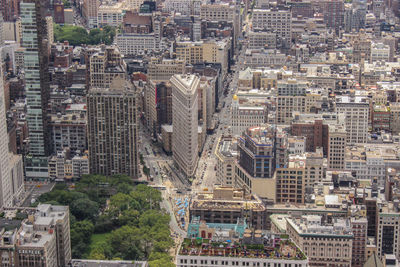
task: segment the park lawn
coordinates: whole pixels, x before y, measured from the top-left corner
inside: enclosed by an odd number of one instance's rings
[[[89,247],[90,249],[88,253],[90,256],[90,254],[92,250],[98,242],[106,241],[107,237],[112,233],[102,233],[100,234],[93,234],[91,237],[90,245]]]

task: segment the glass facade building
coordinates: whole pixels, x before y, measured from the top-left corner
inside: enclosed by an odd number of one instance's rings
[[[45,19],[45,5],[39,0],[26,0],[20,4],[22,29],[22,45],[25,49],[24,60],[25,81],[27,112],[27,120],[29,132],[29,151],[25,158],[25,171],[27,179],[46,179],[48,176],[48,159],[51,149],[50,135],[48,127],[47,109],[49,93],[48,51],[47,39],[47,29]]]

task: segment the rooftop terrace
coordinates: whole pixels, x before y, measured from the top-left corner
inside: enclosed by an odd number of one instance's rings
[[[245,210],[264,211],[266,208],[262,201],[255,195],[244,195],[242,191],[238,190],[234,190],[229,188],[214,188],[214,192],[203,192],[198,194],[196,198],[192,201],[191,205],[191,209],[205,209],[210,210],[214,209],[231,210],[239,210],[243,209]]]
[[[208,239],[197,238],[195,239],[185,238],[179,252],[180,255],[200,256],[211,256],[232,257],[269,259],[296,260],[305,260],[306,258],[305,254],[293,243],[289,240],[282,240],[278,237],[266,243],[256,244],[246,244],[242,241],[238,242],[232,242],[228,239],[227,242],[215,242]]]

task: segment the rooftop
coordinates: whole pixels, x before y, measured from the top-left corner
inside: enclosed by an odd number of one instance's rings
[[[274,214],[270,215],[271,224],[274,224],[277,229],[282,233],[286,233],[286,222],[287,224],[286,218],[289,218],[290,216],[291,215],[283,214]]]
[[[307,258],[303,252],[292,242],[289,240],[283,240],[279,237],[268,238],[260,233],[255,233],[254,238],[260,242],[251,242],[246,238],[233,242],[230,239],[225,242],[217,242],[207,239],[199,238],[193,239],[185,238],[179,251],[179,255],[204,256],[216,256],[227,257],[250,258],[269,259],[296,260],[306,260]]]
[[[244,195],[243,190],[239,189],[235,189],[226,187],[217,187],[219,188],[214,188],[214,192],[204,192],[198,193],[196,197],[192,201],[190,208],[193,209],[205,209],[210,210],[214,209],[223,210],[242,210],[265,211],[266,207],[262,201],[258,196],[254,195]]]
[[[271,145],[273,144],[274,126],[270,125],[266,125],[264,126],[258,126],[249,128],[246,132],[246,137],[247,137],[256,145]]]
[[[51,117],[51,123],[56,124],[60,123],[65,124],[71,124],[71,123],[75,124],[79,124],[86,125],[86,116],[82,116],[82,117],[75,114],[63,114],[65,115],[58,114],[56,115],[52,114]],[[80,113],[83,115],[84,115],[84,113]]]
[[[355,104],[364,104],[369,105],[368,98],[361,96],[353,96],[355,97],[343,95],[341,96],[336,96],[336,103],[339,104],[341,103],[346,104],[354,103]]]
[[[145,261],[137,261],[131,262],[133,261],[113,260],[97,260],[77,259],[72,259],[71,262],[71,267],[147,267],[148,263]]]
[[[247,224],[245,219],[238,219],[236,224],[214,223],[206,223],[205,221],[201,221],[199,217],[192,217],[192,222],[188,225],[188,229],[187,236],[190,238],[194,238],[201,237],[200,229],[202,231],[206,229],[212,233],[211,239],[215,241],[242,238],[247,228]]]
[[[353,238],[351,226],[349,220],[341,219],[337,219],[332,223],[330,224],[323,222],[322,217],[318,215],[308,215],[295,218],[287,218],[287,224],[294,228],[297,233],[302,236],[308,236],[312,235],[321,236],[321,235],[334,238],[342,237],[347,238]]]
[[[304,169],[306,165],[306,156],[304,155],[299,155],[295,154],[293,155],[289,155],[289,161],[288,168],[300,168]]]
[[[198,89],[197,88],[199,82],[199,78],[195,75],[189,74],[175,74],[171,79],[171,83],[181,90],[184,90],[188,92],[193,92]]]
[[[233,157],[238,154],[237,153],[235,149],[234,151],[234,146],[233,139],[228,139],[224,138],[219,141],[219,146],[218,144],[219,149],[219,153],[225,157]]]

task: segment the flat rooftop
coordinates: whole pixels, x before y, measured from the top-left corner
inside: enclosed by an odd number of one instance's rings
[[[147,267],[148,263],[145,261],[137,261],[131,262],[133,261],[113,260],[97,260],[77,259],[72,259],[71,262],[71,267]]]
[[[206,192],[198,193],[196,197],[192,201],[190,208],[193,209],[199,209],[214,210],[212,209],[221,210],[241,210],[243,209],[248,210],[250,209],[256,211],[265,211],[266,207],[263,203],[261,199],[254,195],[248,195],[244,196],[241,191],[232,191],[228,188],[223,188],[219,190],[225,190],[221,195],[217,195],[212,192]],[[218,189],[215,188],[214,191],[218,191]]]
[[[349,220],[341,219],[337,219],[331,224],[327,224],[323,223],[321,219],[322,217],[318,215],[306,215],[299,218],[286,218],[287,224],[294,228],[297,233],[301,236],[323,236],[335,238],[341,237],[348,238],[353,238],[352,228]]]
[[[268,242],[268,244],[248,244],[244,241],[245,239],[233,242],[217,242],[207,239],[197,238],[195,239],[185,238],[179,251],[179,255],[190,256],[216,256],[236,258],[253,258],[266,259],[299,260],[306,260],[307,258],[303,252],[292,242],[289,240],[282,240],[279,238],[274,239],[274,242]],[[260,240],[263,238],[261,234],[255,234],[258,235]]]

